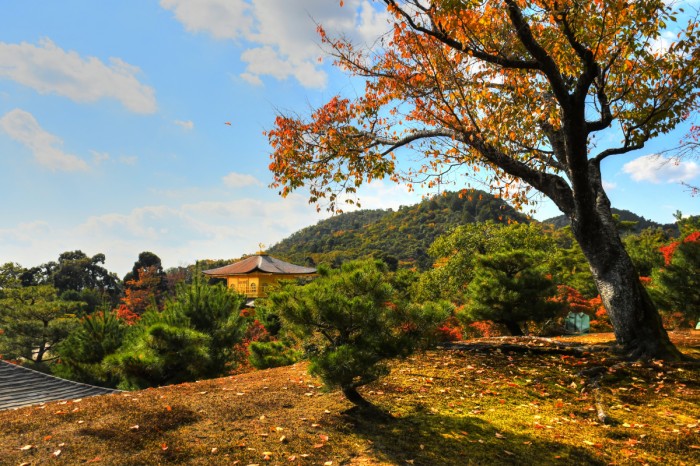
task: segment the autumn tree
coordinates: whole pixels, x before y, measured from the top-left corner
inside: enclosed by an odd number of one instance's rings
[[[158,308],[158,304],[162,302],[163,293],[162,284],[162,277],[158,272],[157,266],[149,266],[138,269],[138,273],[135,277],[125,282],[124,295],[121,300],[121,303],[117,310],[119,317],[129,322],[136,321],[150,307]]]
[[[156,254],[148,251],[144,251],[139,254],[138,259],[134,264],[131,271],[126,274],[123,279],[125,287],[125,295],[129,293],[129,289],[135,294],[134,299],[139,300],[147,296],[147,300],[154,301],[157,306],[161,308],[168,291],[168,282],[166,273],[163,268],[161,260]],[[129,303],[125,304],[129,307]]]
[[[422,179],[436,181],[449,170],[487,168],[490,186],[519,205],[526,205],[531,188],[548,196],[570,220],[572,232],[588,262],[622,350],[631,358],[681,358],[681,354],[670,342],[654,304],[644,289],[618,234],[601,175],[602,162],[641,149],[650,139],[669,131],[688,118],[698,104],[700,54],[698,24],[694,19],[681,26],[674,4],[658,0],[641,0],[633,3],[614,0],[579,1],[521,0],[381,0],[393,21],[393,30],[372,50],[356,47],[345,38],[335,39],[318,30],[342,69],[366,79],[365,94],[352,100],[337,95],[307,118],[281,114],[267,133],[273,149],[270,167],[282,195],[307,185],[312,201],[327,201],[331,210],[348,193],[350,202],[359,185],[380,177],[408,183]],[[415,156],[400,160],[403,149],[421,154],[417,164]]]

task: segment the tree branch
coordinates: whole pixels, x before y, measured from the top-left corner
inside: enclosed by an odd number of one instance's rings
[[[485,62],[511,69],[530,69],[535,70],[540,69],[539,63],[534,60],[520,60],[502,57],[488,53],[475,47],[470,47],[452,38],[439,23],[435,21],[429,10],[421,6],[416,2],[410,2],[420,9],[430,18],[431,28],[427,28],[417,23],[413,18],[410,13],[400,7],[395,0],[383,0],[386,5],[391,7],[396,10],[413,30],[423,33],[460,52],[467,53],[476,58]]]
[[[517,36],[523,45],[539,64],[538,68],[544,72],[548,79],[557,100],[564,109],[570,108],[569,100],[570,96],[565,81],[553,59],[536,40],[533,35],[529,25],[524,18],[521,9],[514,0],[505,0],[511,22],[515,28]]]

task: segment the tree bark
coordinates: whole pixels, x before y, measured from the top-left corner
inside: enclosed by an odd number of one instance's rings
[[[342,391],[345,397],[351,402],[357,406],[364,409],[377,410],[378,408],[370,402],[365,399],[361,395],[353,385],[348,387],[342,387]]]
[[[598,182],[599,188],[593,197],[595,203],[577,202],[576,210],[569,216],[573,233],[587,259],[603,303],[609,315],[617,341],[623,353],[630,359],[654,359],[679,360],[684,357],[671,342],[665,329],[656,306],[641,283],[637,272],[620,238],[609,207],[610,203],[599,182],[600,178],[594,177]]]

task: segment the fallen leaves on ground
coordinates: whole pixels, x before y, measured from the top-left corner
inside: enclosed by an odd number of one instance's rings
[[[348,411],[352,406],[338,393],[321,390],[319,381],[308,376],[304,364],[182,385],[83,399],[79,409],[70,401],[0,413],[0,447],[7,464],[297,464],[348,465],[409,464],[421,465],[482,463],[495,464],[545,464],[549,463],[604,464],[615,463],[692,464],[700,449],[700,376],[696,367],[662,363],[625,363],[606,352],[571,354],[537,352],[546,342],[523,338],[523,351],[507,351],[508,345],[519,345],[519,339],[503,339],[504,346],[485,350],[438,349],[393,362],[391,375],[361,390],[369,400],[392,413],[394,420],[370,420]],[[700,348],[700,331],[682,336],[685,347]],[[587,373],[600,376],[600,399],[595,399]],[[603,426],[596,416],[596,403],[601,403],[612,423]],[[605,337],[587,337],[596,344],[604,343]]]

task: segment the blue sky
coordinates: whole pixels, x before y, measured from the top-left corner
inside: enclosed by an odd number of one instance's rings
[[[388,28],[384,17],[368,0],[345,0],[345,7],[329,0],[3,0],[0,21],[0,190],[3,208],[0,220],[0,263],[11,261],[28,267],[56,259],[61,252],[80,249],[89,255],[105,253],[107,268],[123,276],[143,250],[159,254],[165,267],[189,264],[198,259],[234,258],[257,250],[259,242],[269,246],[322,218],[301,192],[283,200],[270,188],[269,147],[262,131],[271,128],[277,110],[305,112],[336,94],[360,92],[361,86],[330,66],[317,43],[316,24],[366,43]],[[671,222],[677,208],[687,214],[700,214],[699,199],[691,197],[677,182],[683,180],[700,185],[700,167],[696,161],[659,167],[649,155],[677,143],[683,128],[635,154],[606,161],[603,172],[613,205],[661,222]],[[363,208],[384,208],[417,203],[422,195],[388,182],[375,182],[361,191]],[[558,214],[551,206],[544,206],[534,217],[542,219]]]

